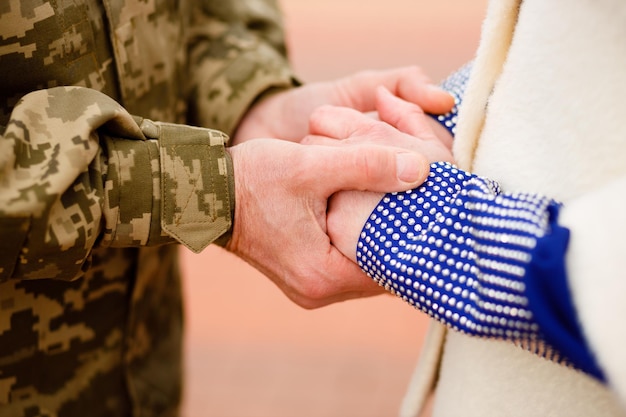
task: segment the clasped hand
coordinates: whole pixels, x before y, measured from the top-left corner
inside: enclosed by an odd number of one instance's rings
[[[451,149],[452,137],[441,125],[428,115],[417,105],[396,97],[383,87],[377,89],[376,104],[377,114],[373,116],[364,114],[348,108],[325,106],[315,111],[310,120],[310,135],[304,138],[303,143],[332,145],[342,147],[358,144],[380,144],[414,151],[424,156],[430,162],[442,161],[453,162]],[[361,229],[370,214],[384,194],[373,192],[343,191],[332,196],[330,200],[327,215],[328,234],[332,244],[351,260],[356,262],[356,249]],[[387,188],[386,192],[394,191]]]
[[[367,215],[365,207],[372,204],[375,195],[347,192],[353,190],[376,192],[403,191],[418,186],[428,174],[428,164],[431,159],[450,160],[449,149],[432,134],[419,107],[435,113],[448,111],[453,104],[452,97],[437,88],[415,67],[396,70],[360,73],[334,82],[312,84],[275,94],[256,104],[241,122],[229,151],[233,159],[236,199],[233,233],[227,248],[266,275],[294,302],[305,308],[315,308],[342,300],[379,294],[383,291],[346,256],[354,257],[350,242],[362,225],[350,210]],[[381,122],[364,114],[376,110],[380,113]],[[424,137],[415,145],[417,133]],[[403,112],[396,112],[396,106],[402,106]],[[304,143],[293,143],[305,136]],[[377,90],[375,86],[384,86],[385,90]],[[409,108],[408,101],[417,103]]]

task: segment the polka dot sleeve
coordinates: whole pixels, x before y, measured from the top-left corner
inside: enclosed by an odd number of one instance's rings
[[[447,113],[440,115],[430,115],[434,118],[443,126],[447,129],[452,136],[456,135],[457,116],[462,102],[473,65],[473,61],[470,61],[448,77],[442,82],[440,86],[454,97],[455,103],[454,107]]]
[[[371,214],[361,233],[357,248],[357,260],[360,267],[379,284],[413,306],[454,329],[471,335],[511,340],[550,359],[570,364],[574,355],[575,366],[601,377],[589,363],[593,358],[586,348],[581,333],[577,333],[574,308],[557,311],[545,307],[551,304],[550,298],[564,296],[568,298],[564,268],[561,274],[562,285],[555,285],[546,292],[544,287],[538,288],[536,284],[554,272],[554,267],[563,266],[567,239],[547,256],[554,261],[542,270],[533,259],[539,241],[544,246],[550,241],[560,205],[552,199],[528,193],[505,193],[495,181],[465,172],[448,163],[432,163],[430,176],[420,188],[404,192],[387,194]],[[550,331],[557,339],[545,338],[543,324],[554,323],[555,313],[562,321],[551,329],[573,326],[575,335],[563,344],[557,331]],[[575,348],[583,351],[583,356],[569,352],[571,343],[578,344]],[[529,279],[531,286],[533,300],[529,300]],[[553,346],[561,346],[565,350],[557,351]]]

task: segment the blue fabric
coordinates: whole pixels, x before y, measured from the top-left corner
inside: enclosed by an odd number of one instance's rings
[[[532,318],[524,292],[523,276],[529,257],[528,253],[547,221],[545,210],[550,200],[533,196],[504,196],[495,182],[465,172],[448,163],[433,163],[427,180],[419,189],[401,193],[390,193],[383,198],[364,227],[357,248],[357,259],[362,269],[383,286],[418,308],[455,329],[473,335],[514,339],[528,342],[536,338],[538,327]]]
[[[520,247],[506,241],[495,246],[488,234],[503,232],[501,227],[492,227],[499,221],[517,221],[497,211],[499,204],[484,195],[473,204],[483,204],[481,216],[488,223],[477,227],[468,220],[472,215],[471,210],[451,216],[452,207],[472,205],[471,198],[457,198],[462,190],[476,189],[491,190],[495,196],[500,194],[498,183],[460,171],[461,183],[453,186],[454,197],[440,190],[442,176],[434,174],[435,181],[427,181],[424,186],[406,193],[392,193],[383,198],[365,226],[358,244],[357,257],[362,269],[391,292],[454,329],[471,334],[519,340],[521,335],[530,346],[536,338],[544,341],[575,367],[603,381],[605,376],[585,341],[570,294],[564,262],[570,231],[557,224],[559,205],[554,202],[533,207],[535,221],[548,217],[548,223],[535,225],[542,231],[530,237],[533,243],[521,250],[527,255],[519,257]],[[456,134],[457,118],[473,65],[470,61],[442,82],[440,86],[454,97],[455,104],[451,111],[442,115],[430,115],[452,134]],[[460,226],[455,238],[462,237],[462,243],[442,239],[440,228],[448,220]],[[433,208],[426,202],[427,214],[407,199],[407,195],[424,205],[425,197],[432,196],[434,191],[441,197],[433,201],[439,208]],[[490,265],[511,269],[522,268],[523,276],[517,276],[506,271],[490,270]],[[498,253],[517,253],[518,259],[498,259]],[[444,243],[457,249],[456,253],[441,254]],[[451,166],[432,164],[435,170],[445,169],[450,179]],[[507,200],[525,199],[527,195],[517,194]],[[455,271],[450,262],[461,265],[461,271]],[[410,214],[397,207],[408,206]],[[467,253],[473,253],[473,259],[468,259]],[[483,323],[486,316],[491,323]],[[421,242],[417,247],[410,242]],[[490,297],[490,292],[501,298]]]
[[[603,380],[603,375],[585,344],[568,291],[564,263],[568,231],[557,224],[559,204],[549,198],[528,193],[506,193],[494,181],[465,172],[448,163],[433,163],[427,181],[418,189],[388,194],[380,201],[364,226],[357,247],[357,263],[366,273],[389,291],[453,329],[472,335],[511,340],[549,359],[563,361]]]
[[[456,133],[456,129],[458,113],[462,102],[473,65],[473,61],[470,61],[463,66],[458,70],[449,76],[441,83],[440,87],[452,95],[455,101],[455,104],[449,112],[441,115],[430,115],[444,127],[448,130],[450,134],[454,137]]]
[[[529,307],[537,322],[546,341],[568,359],[573,366],[591,375],[604,382],[606,381],[604,374],[586,343],[581,329],[578,322],[576,313],[569,290],[564,262],[569,239],[569,230],[557,224],[558,208],[553,208],[550,214],[550,233],[538,240],[535,248],[531,253],[532,259],[526,277],[526,291],[529,302]]]

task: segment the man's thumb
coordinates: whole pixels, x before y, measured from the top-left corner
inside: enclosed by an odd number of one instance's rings
[[[322,184],[329,195],[342,190],[363,190],[379,192],[385,192],[404,191],[419,186],[426,178],[429,172],[429,164],[426,158],[418,153],[408,151],[403,149],[373,145],[355,145],[342,147],[328,147],[329,154],[324,171],[326,177]]]

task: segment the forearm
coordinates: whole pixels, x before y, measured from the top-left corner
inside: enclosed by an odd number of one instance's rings
[[[380,284],[412,305],[454,329],[475,336],[512,340],[539,354],[548,354],[552,360],[564,360],[602,379],[603,375],[590,351],[577,323],[576,313],[570,298],[564,265],[569,233],[557,223],[559,204],[545,197],[530,194],[502,192],[495,182],[466,173],[447,164],[434,164],[428,181],[420,188],[406,193],[386,195],[370,215],[360,235],[356,257],[363,270]],[[546,349],[545,342],[559,351]]]
[[[224,2],[220,0],[203,0],[194,3],[188,43],[190,65],[189,66],[191,86],[190,109],[190,123],[217,129],[232,135],[243,116],[255,100],[270,90],[290,88],[298,84],[288,62],[281,16],[277,2],[270,0],[250,2],[243,0]]]
[[[141,246],[168,243],[175,239],[197,253],[230,229],[234,200],[233,177],[230,159],[224,148],[227,136],[215,130],[143,120],[139,125],[146,139],[139,142],[100,134],[100,139],[105,142],[108,156],[105,178],[103,244],[114,246]]]
[[[54,278],[71,279],[80,275],[95,245],[114,246],[138,246],[168,243],[178,241],[197,251],[227,231],[231,220],[231,188],[232,171],[224,154],[225,135],[219,132],[176,125],[165,125],[134,119],[112,100],[97,91],[81,88],[59,88],[35,92],[24,97],[14,109],[1,141],[2,151],[0,193],[0,219],[4,230],[14,231],[13,239],[3,244],[5,248],[0,257],[0,278]]]

